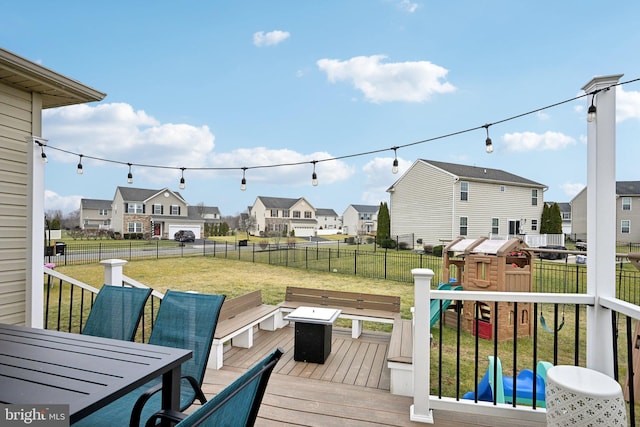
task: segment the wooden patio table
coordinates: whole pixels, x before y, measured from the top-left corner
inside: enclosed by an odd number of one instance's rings
[[[162,409],[179,410],[181,364],[192,357],[191,350],[172,348],[49,330],[38,329],[21,326],[0,324],[0,403],[26,405],[69,404],[69,417],[72,424],[156,377],[162,376]]]

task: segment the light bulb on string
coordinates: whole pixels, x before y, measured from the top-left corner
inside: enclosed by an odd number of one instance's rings
[[[486,148],[486,152],[490,154],[494,150],[491,138],[489,137],[489,133],[488,131],[490,124],[486,124],[483,126],[486,130],[487,137],[485,142]]]
[[[83,170],[82,159],[83,155],[81,153],[79,156],[79,162],[77,166],[77,173],[79,174],[83,174]]]
[[[185,189],[185,185],[184,172],[185,168],[183,166],[181,169],[181,176],[179,186],[180,189]]]
[[[399,147],[393,147],[394,153],[394,159],[392,167],[392,172],[393,174],[397,174],[399,169],[398,166],[399,165],[397,155],[397,148]]]
[[[131,169],[132,165],[131,163],[128,163],[129,169],[127,177],[127,182],[128,184],[132,184],[133,182],[133,177]]]
[[[594,105],[595,93],[592,96],[591,105],[588,109],[587,120],[590,123],[596,120],[597,110],[596,106]]]
[[[241,183],[241,188],[240,186],[241,191],[245,191],[246,189],[246,182],[245,173],[247,169],[248,168],[244,167],[242,169],[243,173]]]
[[[310,162],[313,164],[312,183],[313,186],[317,186],[318,184],[318,180],[317,175],[315,169],[317,161],[313,160],[315,161]]]

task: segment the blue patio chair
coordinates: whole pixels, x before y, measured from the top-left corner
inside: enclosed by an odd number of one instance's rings
[[[165,295],[158,310],[156,320],[149,339],[149,344],[192,350],[193,356],[181,366],[182,376],[180,395],[180,411],[184,411],[197,399],[204,404],[206,400],[201,388],[219,314],[225,296],[173,291],[169,290]],[[73,426],[121,426],[128,425],[139,427],[141,420],[147,419],[161,408],[161,398],[162,378],[156,379],[122,397],[114,402],[79,421]]]
[[[177,422],[176,427],[188,427],[197,426],[210,427],[219,426],[236,427],[253,426],[255,422],[271,373],[284,352],[279,348],[255,365],[214,397],[190,415],[173,411],[159,411],[148,420],[145,427],[153,427],[162,419]]]
[[[131,341],[134,339],[137,328],[143,313],[144,306],[153,289],[148,288],[139,288],[107,285],[105,284],[97,294],[81,334]]]

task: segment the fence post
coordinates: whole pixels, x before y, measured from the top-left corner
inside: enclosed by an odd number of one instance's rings
[[[429,269],[411,269],[414,280],[414,301],[413,354],[413,403],[410,408],[410,420],[433,424],[434,422],[432,412],[429,407],[430,390],[430,293],[431,281],[434,275],[433,271]]]
[[[126,260],[118,259],[107,259],[99,262],[104,266],[104,283],[108,285],[119,286],[123,286],[123,267],[127,262]]]

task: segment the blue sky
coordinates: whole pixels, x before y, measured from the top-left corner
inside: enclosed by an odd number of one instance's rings
[[[177,190],[192,204],[218,205],[223,215],[236,215],[261,196],[305,198],[317,208],[332,208],[341,215],[349,204],[378,204],[389,199],[386,191],[417,158],[502,169],[549,186],[544,200],[569,201],[586,183],[586,115],[587,97],[489,127],[495,150],[486,154],[484,128],[424,143],[414,143],[493,123],[581,95],[581,89],[593,76],[624,74],[621,82],[640,78],[639,2],[571,1],[411,1],[405,0],[182,2],[157,0],[152,2],[23,1],[3,4],[0,43],[2,47],[108,94],[102,102],[50,110],[44,112],[43,136],[51,147],[110,161],[83,159],[84,175],[75,173],[79,157],[48,148],[45,209],[78,210],[80,198],[112,199],[117,186],[127,186],[127,163],[162,167],[133,167],[134,187]],[[640,180],[636,162],[640,155],[640,81],[617,87],[617,180]],[[393,147],[404,147],[397,150],[401,173],[392,175]],[[247,190],[239,191],[243,166],[246,170]],[[310,185],[314,160],[319,186]],[[184,168],[185,190],[179,190],[180,168]]]

